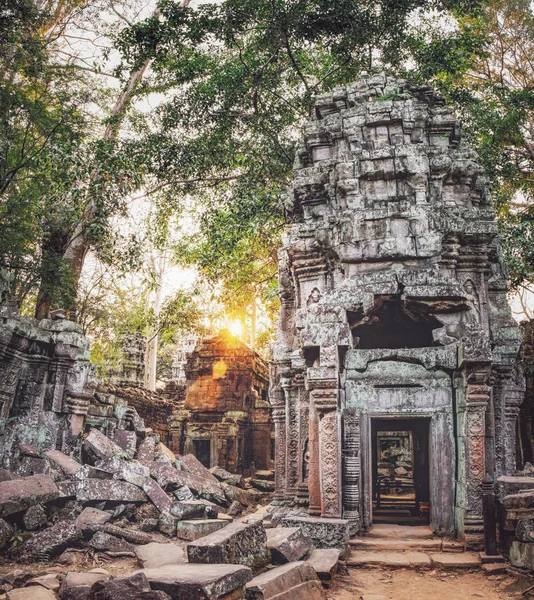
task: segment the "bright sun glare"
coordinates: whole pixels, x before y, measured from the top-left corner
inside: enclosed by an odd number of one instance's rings
[[[243,326],[242,322],[238,319],[236,319],[230,324],[229,328],[230,332],[235,336],[239,338],[241,338],[243,334]]]

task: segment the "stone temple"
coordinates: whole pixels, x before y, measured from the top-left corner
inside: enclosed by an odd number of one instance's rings
[[[383,74],[369,77],[316,99],[315,116],[306,124],[295,162],[293,187],[286,199],[287,228],[279,258],[281,313],[273,354],[270,395],[276,431],[276,502],[281,512],[303,512],[322,517],[348,519],[352,533],[371,530],[373,523],[407,518],[429,522],[435,533],[474,542],[483,534],[481,482],[488,473],[493,479],[516,471],[516,421],[525,394],[519,359],[521,336],[506,302],[507,276],[499,251],[496,222],[487,183],[475,152],[467,146],[452,111],[437,92],[426,86],[414,87]]]

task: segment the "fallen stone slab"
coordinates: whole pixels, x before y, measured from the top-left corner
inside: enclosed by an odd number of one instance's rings
[[[6,600],[57,600],[56,594],[52,591],[40,586],[35,586],[30,588],[21,588],[8,591],[6,595]]]
[[[208,500],[224,506],[228,505],[222,486],[214,481],[200,477],[184,471],[180,471],[172,466],[165,463],[154,462],[150,464],[150,468],[158,483],[164,489],[173,489],[179,487],[186,486],[191,490],[202,497]]]
[[[282,564],[299,560],[310,551],[312,544],[311,538],[304,533],[296,526],[291,528],[278,528],[266,530],[267,538],[267,546],[271,553],[271,562],[274,564]]]
[[[188,600],[215,600],[243,587],[253,576],[251,569],[242,565],[216,564],[187,564],[185,565],[166,565],[158,568],[142,570],[149,582],[152,589],[167,592],[173,599]]]
[[[235,521],[213,533],[188,544],[188,557],[190,563],[227,563],[245,565],[254,569],[259,569],[269,563],[270,553],[267,547],[267,539],[266,532],[261,521],[247,523]]]
[[[253,487],[261,491],[266,492],[274,492],[275,488],[274,482],[268,480],[260,479],[252,479],[250,482]]]
[[[336,549],[313,549],[306,560],[307,563],[311,565],[319,578],[323,581],[329,581],[333,579],[337,571],[339,564],[339,551]]]
[[[83,449],[91,463],[101,459],[117,457],[121,458],[126,456],[123,450],[109,438],[100,431],[93,428],[83,443]]]
[[[50,463],[46,459],[40,458],[35,458],[26,456],[23,457],[17,470],[19,474],[23,477],[28,477],[33,475],[42,474],[49,474],[50,470]]]
[[[160,512],[169,512],[173,503],[173,502],[157,482],[151,479],[146,479],[142,487],[143,490],[151,501]]]
[[[174,564],[183,564],[188,562],[187,551],[186,547],[177,545],[170,543],[162,543],[152,542],[146,545],[135,547],[135,553],[140,564],[141,568],[145,569]]]
[[[274,472],[270,470],[259,470],[255,471],[255,478],[258,479],[270,480],[274,481]]]
[[[240,488],[225,482],[221,484],[224,491],[225,496],[227,500],[230,504],[237,501],[244,506],[250,506],[257,503],[255,499],[249,491]]]
[[[102,580],[106,581],[110,580],[110,576],[111,575],[99,572],[68,572],[65,577],[61,585],[60,592],[61,600],[84,600],[89,598],[92,586],[98,581]]]
[[[2,517],[21,512],[36,504],[45,503],[59,498],[59,490],[49,475],[34,475],[26,478],[0,482],[0,517]]]
[[[440,568],[475,568],[480,566],[481,562],[479,554],[475,553],[463,552],[465,553],[447,553],[431,554],[430,556],[433,566]]]
[[[157,527],[161,533],[172,537],[176,536],[177,526],[179,519],[168,513],[165,512],[160,514],[157,523]]]
[[[482,564],[481,568],[484,573],[488,575],[502,575],[506,573],[508,566],[502,563],[486,563]]]
[[[305,517],[291,516],[282,518],[282,525],[285,527],[299,527],[312,541],[312,547],[320,549],[329,548],[334,548],[340,550],[340,558],[344,558],[348,552],[348,546],[350,538],[349,523],[346,519],[323,518],[317,517]]]
[[[60,469],[64,473],[66,477],[71,477],[75,475],[78,470],[82,467],[82,464],[71,457],[58,450],[49,450],[44,452],[44,456],[52,463],[52,465]]]
[[[97,462],[95,466],[112,473],[114,478],[122,480],[137,486],[142,487],[146,479],[150,478],[150,469],[136,460],[124,460],[116,457],[109,459],[104,459]]]
[[[159,443],[157,437],[153,435],[149,435],[141,442],[137,451],[137,460],[143,463],[149,463],[154,462],[156,445]]]
[[[184,540],[192,541],[206,536],[228,525],[228,521],[220,519],[204,519],[200,520],[180,520],[177,524],[177,537]]]
[[[135,547],[130,542],[102,531],[100,531],[95,533],[89,542],[89,545],[97,551],[119,553],[134,553]]]
[[[172,504],[169,511],[171,515],[179,519],[190,519],[213,518],[217,518],[218,511],[210,506],[198,500],[193,500],[189,501],[179,501]]]
[[[184,470],[197,476],[203,478],[210,480],[216,483],[218,483],[217,479],[212,472],[208,469],[192,454],[188,454],[180,457],[179,461],[182,466]]]
[[[259,575],[246,584],[246,600],[268,600],[276,598],[276,600],[301,600],[305,598],[309,600],[326,600],[326,595],[321,583],[312,567],[304,562],[293,562],[275,568]]]
[[[238,474],[233,474],[226,470],[218,466],[210,468],[209,470],[215,477],[219,481],[224,482],[239,488],[245,488],[245,484],[243,476]]]
[[[76,494],[77,500],[82,502],[93,501],[109,501],[130,502],[134,503],[139,502],[147,502],[147,497],[145,493],[135,485],[123,481],[112,479],[113,480],[86,479],[86,480],[78,482]]]
[[[38,458],[42,455],[38,448],[30,444],[29,444],[24,443],[19,445],[19,451],[22,456],[28,456],[36,458]]]
[[[173,465],[177,464],[176,463],[176,456],[166,445],[160,442],[156,445],[155,452],[155,461],[162,460]]]
[[[113,434],[113,442],[126,452],[129,456],[133,457],[135,455],[137,448],[137,435],[135,431],[121,430],[116,429]]]
[[[59,492],[59,498],[75,498],[77,493],[78,485],[77,481],[66,480],[55,483]]]
[[[120,576],[110,581],[100,581],[95,583],[91,590],[90,600],[172,600],[165,592],[152,590],[146,576],[140,572],[136,573]]]
[[[90,507],[86,507],[80,514],[75,521],[75,525],[81,530],[84,531],[88,526],[98,524],[105,524],[111,519],[111,515],[107,512],[99,510],[95,508]]]
[[[120,526],[112,525],[107,523],[100,525],[101,524],[88,525],[85,531],[94,533],[101,531],[126,540],[133,544],[140,545],[148,544],[155,541],[155,536],[147,533]]]
[[[83,538],[81,530],[73,523],[65,521],[59,521],[55,525],[35,534],[18,548],[16,553],[20,555],[25,555],[47,559],[51,558],[60,554],[69,547],[76,547],[82,542]]]
[[[60,588],[60,584],[61,584],[59,576],[57,573],[52,573],[44,575],[29,580],[25,585],[27,587],[35,585],[38,585],[52,591],[58,591]]]

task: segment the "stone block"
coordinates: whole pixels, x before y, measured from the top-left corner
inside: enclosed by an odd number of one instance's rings
[[[167,592],[173,599],[188,600],[216,600],[244,587],[246,583],[252,579],[253,575],[251,569],[242,565],[216,564],[189,564],[185,565],[167,565],[151,569],[145,569],[140,571],[146,575],[152,589]]]
[[[210,468],[209,470],[215,477],[219,481],[224,482],[237,487],[245,489],[245,485],[243,476],[238,474],[233,474],[218,466]]]
[[[179,520],[177,526],[177,537],[184,540],[193,541],[208,535],[220,529],[228,524],[228,521],[220,519],[203,519],[201,520]]]
[[[311,538],[304,533],[300,528],[296,527],[290,528],[278,528],[266,530],[267,538],[267,546],[271,553],[271,562],[274,564],[282,564],[299,560],[310,551],[312,544]]]
[[[155,449],[155,460],[162,459],[170,463],[174,466],[176,462],[176,456],[166,445],[161,442],[158,443]]]
[[[75,521],[75,525],[82,531],[86,530],[88,526],[92,525],[105,524],[111,519],[111,515],[107,512],[99,510],[95,508],[90,507],[86,507],[80,514]]]
[[[183,564],[188,562],[187,554],[187,550],[185,546],[180,546],[170,543],[163,543],[153,542],[146,545],[135,547],[135,553],[140,564],[143,569],[175,564]]]
[[[211,471],[206,468],[193,454],[189,454],[180,457],[179,461],[182,466],[184,470],[195,475],[212,481],[218,484],[218,480]]]
[[[250,482],[253,487],[261,491],[266,492],[274,492],[275,489],[274,482],[266,480],[260,479],[252,479]]]
[[[20,479],[0,482],[0,517],[23,511],[36,504],[49,502],[59,497],[59,491],[56,485],[48,475],[36,475]]]
[[[534,517],[524,519],[520,519],[517,524],[516,531],[516,537],[519,541],[526,542],[534,543]]]
[[[340,558],[344,558],[347,554],[350,537],[349,526],[349,522],[345,519],[341,519],[313,517],[284,517],[281,524],[285,527],[299,527],[312,541],[312,547],[317,549],[334,548],[340,551]]]
[[[161,513],[158,519],[158,529],[163,533],[170,536],[176,536],[177,525],[179,520],[174,516],[169,513],[163,512],[165,513]]]
[[[169,512],[173,503],[157,482],[151,479],[146,479],[142,487],[147,496],[160,512]]]
[[[134,553],[134,546],[125,540],[102,531],[97,531],[89,542],[89,546],[98,551],[104,551],[120,553]]]
[[[55,525],[35,534],[18,548],[18,554],[49,559],[60,554],[69,547],[79,546],[82,541],[82,532],[75,524],[64,521],[59,521]]]
[[[172,600],[165,592],[152,590],[150,585],[145,575],[140,572],[136,573],[120,576],[110,581],[100,581],[95,583],[91,590],[90,600]]]
[[[26,456],[22,458],[18,471],[19,475],[23,477],[28,477],[33,475],[46,474],[50,472],[50,466],[48,461],[44,459]]]
[[[120,479],[137,486],[142,487],[146,479],[150,477],[150,469],[136,460],[125,460],[118,458],[113,458],[109,459],[105,459],[97,462],[96,465],[101,469],[111,472],[116,479]]]
[[[93,428],[83,443],[83,449],[90,461],[95,461],[103,459],[116,457],[121,458],[125,455],[124,451],[116,444],[99,430]]]
[[[534,508],[534,490],[530,491],[521,493],[508,495],[504,497],[503,504],[506,509],[530,509]]]
[[[28,456],[32,457],[37,458],[41,457],[41,453],[38,448],[30,444],[29,444],[24,443],[19,445],[19,451],[21,456]]]
[[[179,519],[188,519],[217,518],[217,511],[212,507],[199,500],[190,500],[186,501],[182,501],[174,502],[171,507],[169,513]]]
[[[92,586],[99,580],[109,581],[111,575],[99,572],[68,572],[65,577],[61,585],[60,592],[61,600],[82,600],[89,599]]]
[[[56,594],[52,591],[40,586],[31,586],[33,587],[15,589],[7,592],[6,596],[6,600],[57,600]]]
[[[25,528],[30,531],[34,531],[39,529],[46,525],[48,519],[46,510],[41,504],[37,504],[28,508],[24,515],[23,520]]]
[[[56,573],[49,573],[29,580],[25,585],[28,587],[29,586],[37,585],[53,591],[59,591],[61,582],[60,576]]]
[[[305,598],[309,600],[326,600],[326,595],[321,583],[312,567],[304,562],[292,562],[278,567],[257,576],[246,584],[246,600],[268,600],[276,598],[276,600],[301,600]]]
[[[135,431],[119,430],[115,430],[113,434],[113,442],[119,446],[123,450],[131,457],[135,456],[137,448],[137,435]]]
[[[311,565],[319,578],[324,581],[329,581],[333,579],[337,571],[339,563],[339,551],[336,549],[313,549],[310,553],[306,561],[307,563]]]
[[[87,464],[85,464],[77,471],[73,478],[77,481],[82,481],[88,479],[99,479],[108,480],[113,478],[113,474],[109,471]]]
[[[56,486],[59,492],[59,498],[75,498],[77,493],[78,485],[78,481],[73,481],[67,480],[65,481],[57,482]]]
[[[147,495],[139,488],[131,484],[124,481],[114,480],[87,479],[78,483],[76,496],[77,500],[84,502],[91,501],[103,501],[134,502],[147,502]]]
[[[267,539],[266,532],[261,521],[247,523],[236,521],[223,528],[188,545],[188,557],[190,563],[228,563],[245,565],[254,569],[258,569],[264,566],[269,562],[270,554],[267,548]]]
[[[141,442],[137,451],[137,460],[143,463],[149,463],[154,461],[155,457],[155,452],[156,446],[158,442],[158,438],[153,435],[149,435]]]
[[[156,462],[152,462],[150,466],[151,471],[162,488],[171,490],[178,487],[186,486],[201,497],[226,507],[229,504],[225,496],[223,488],[220,484],[184,471],[180,471],[168,464]]]
[[[73,477],[82,466],[82,464],[71,457],[66,455],[60,451],[56,450],[51,450],[44,452],[44,455],[52,465],[60,469],[64,473],[67,478]]]
[[[513,541],[509,551],[509,557],[511,564],[515,567],[528,569],[530,570],[534,570],[534,544],[515,540]]]

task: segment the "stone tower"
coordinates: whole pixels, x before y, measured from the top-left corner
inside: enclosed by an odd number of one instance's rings
[[[495,477],[515,472],[516,420],[524,396],[523,381],[518,362],[521,336],[506,302],[507,278],[497,243],[497,226],[488,187],[475,153],[463,141],[458,123],[440,95],[428,86],[416,86],[383,74],[367,77],[316,99],[315,116],[305,125],[294,168],[294,186],[286,196],[287,227],[279,257],[281,308],[278,333],[273,353],[270,395],[276,431],[276,502],[281,506],[307,506],[311,515],[349,519],[352,531],[372,528],[377,470],[377,429],[403,428],[413,442],[413,469],[420,472],[412,482],[429,512],[430,525],[437,534],[456,534],[468,540],[482,534],[481,482],[486,472]]]

